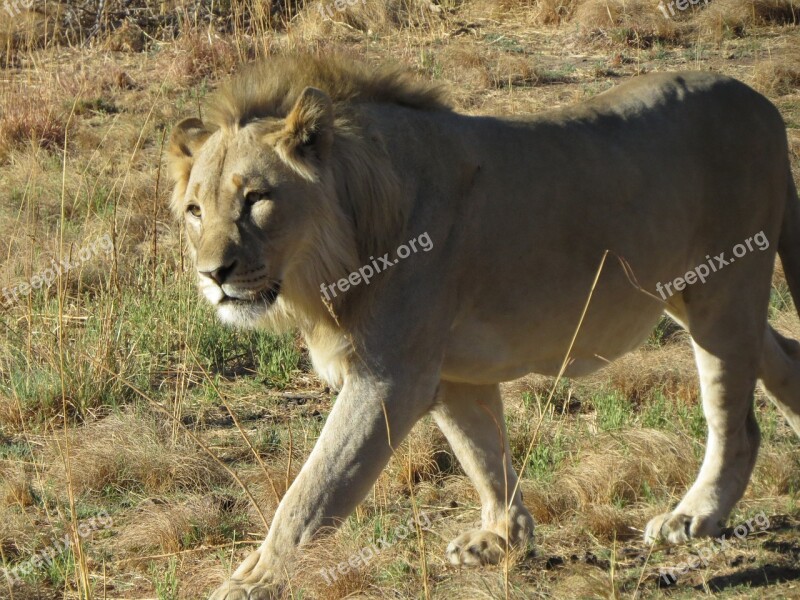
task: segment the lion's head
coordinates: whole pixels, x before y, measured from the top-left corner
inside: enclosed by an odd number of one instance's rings
[[[445,108],[437,89],[416,82],[401,70],[383,70],[370,74],[365,68],[341,58],[320,59],[304,56],[271,60],[248,68],[220,88],[212,97],[206,119],[188,118],[174,127],[168,153],[169,169],[175,184],[172,200],[172,212],[184,221],[200,289],[225,322],[244,326],[297,324],[300,318],[318,319],[328,314],[319,293],[320,285],[343,277],[368,260],[370,254],[386,250],[403,231],[407,208],[379,132],[364,133],[369,126],[359,113],[358,104],[392,102],[420,109]]]
[[[328,265],[317,265],[318,276],[356,264],[346,216],[338,205],[332,188],[329,164],[332,147],[332,105],[329,97],[315,88],[306,88],[287,118],[264,117],[233,128],[211,128],[195,118],[180,123],[172,134],[171,152],[177,183],[173,199],[173,209],[183,217],[201,291],[218,310],[220,317],[226,322],[245,325],[258,323],[275,309],[283,307],[282,297],[303,282],[293,280],[309,271],[309,263],[320,259],[318,250],[324,246]]]

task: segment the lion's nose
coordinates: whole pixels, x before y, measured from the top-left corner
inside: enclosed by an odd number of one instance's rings
[[[222,286],[234,269],[236,265],[236,261],[235,260],[226,266],[221,266],[211,270],[199,270],[200,274],[213,280],[220,286]]]

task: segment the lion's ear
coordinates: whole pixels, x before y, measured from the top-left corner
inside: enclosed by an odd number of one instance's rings
[[[187,118],[178,123],[173,130],[171,135],[169,151],[171,155],[175,156],[191,158],[203,144],[211,134],[202,121],[197,118]]]
[[[286,119],[285,126],[276,147],[284,160],[304,177],[312,181],[316,180],[318,169],[329,156],[333,142],[333,106],[330,97],[321,90],[307,86],[300,95]]]
[[[188,118],[183,120],[175,126],[172,132],[167,153],[170,172],[174,181],[178,182],[184,179],[188,179],[194,156],[211,134],[199,118]]]

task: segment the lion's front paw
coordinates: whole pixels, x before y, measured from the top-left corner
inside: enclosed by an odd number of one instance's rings
[[[250,553],[232,575],[230,579],[214,591],[209,600],[273,600],[280,597],[281,587],[279,583],[279,579],[274,576],[274,569],[269,566],[277,562],[275,554],[262,547]]]
[[[277,591],[271,586],[267,584],[248,584],[240,581],[230,580],[221,586],[212,593],[209,600],[275,600],[278,598]]]
[[[674,512],[660,515],[650,520],[645,531],[645,543],[652,544],[662,540],[670,544],[682,544],[693,538],[719,535],[721,531],[719,520],[713,517],[705,516],[693,516]]]
[[[499,564],[505,555],[506,543],[502,537],[493,532],[486,530],[473,530],[459,536],[448,545],[446,555],[451,564],[459,566],[477,566]]]

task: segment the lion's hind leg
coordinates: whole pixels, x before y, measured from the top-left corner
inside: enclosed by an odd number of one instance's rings
[[[685,542],[692,538],[718,534],[736,503],[743,495],[754,466],[760,441],[759,429],[754,415],[753,396],[758,373],[761,349],[766,318],[766,297],[762,308],[757,298],[750,306],[731,295],[726,296],[732,301],[706,309],[701,294],[712,291],[706,288],[677,310],[669,310],[670,314],[687,325],[693,340],[693,346],[699,373],[703,408],[708,427],[706,451],[702,466],[695,482],[675,509],[651,520],[646,527],[645,540],[651,543],[661,539],[674,544]]]
[[[768,326],[765,334],[764,345],[759,373],[760,378],[770,398],[787,420],[799,437],[800,435],[800,345],[797,341],[783,336]]]
[[[436,422],[447,438],[462,466],[477,489],[482,505],[482,528],[464,533],[450,543],[446,551],[449,561],[453,564],[466,566],[496,564],[504,558],[509,541],[511,547],[524,547],[533,535],[534,521],[523,504],[520,491],[513,493],[518,480],[512,466],[498,385],[478,386],[441,382],[439,401],[433,412]]]

